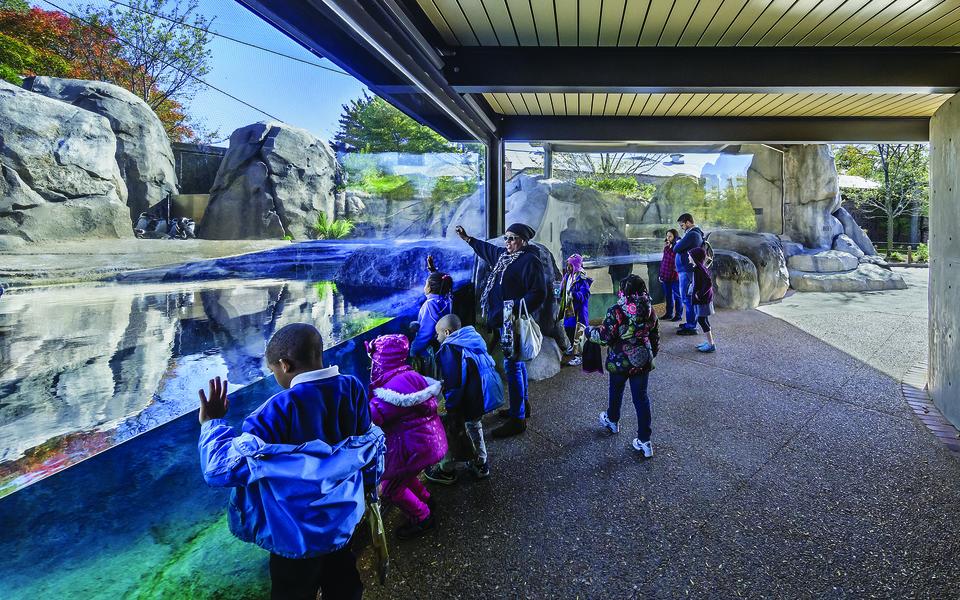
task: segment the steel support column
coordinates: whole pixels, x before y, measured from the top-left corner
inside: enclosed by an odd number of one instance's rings
[[[543,147],[544,154],[543,173],[545,178],[552,178],[553,174],[553,147],[549,144],[544,144]]]
[[[485,214],[487,226],[486,233],[487,238],[498,236],[505,231],[505,180],[504,176],[505,162],[505,144],[501,138],[491,137],[486,144],[485,185]]]

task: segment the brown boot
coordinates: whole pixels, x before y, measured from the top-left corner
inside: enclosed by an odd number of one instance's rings
[[[526,429],[526,424],[524,419],[519,419],[511,417],[504,424],[492,431],[492,437],[497,439],[515,436],[524,433]]]

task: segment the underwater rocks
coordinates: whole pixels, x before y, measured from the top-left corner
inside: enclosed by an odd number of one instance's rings
[[[58,240],[133,237],[126,197],[126,189],[115,159],[116,139],[106,118],[74,106],[36,94],[0,80],[0,248],[17,246],[27,242]]]
[[[333,179],[336,169],[336,158],[328,145],[305,130],[273,121],[257,123],[238,129],[231,135],[229,148],[220,166],[210,197],[210,202],[198,229],[198,237],[209,239],[278,239],[288,235],[298,240],[314,238],[314,228],[321,213],[331,220],[334,213]]]
[[[456,286],[469,280],[474,264],[474,253],[467,244],[458,241],[454,244],[404,243],[368,245],[359,245],[342,263],[333,278],[338,285],[409,290],[422,288],[427,277],[426,256],[433,256],[438,269],[452,275]]]
[[[116,139],[115,158],[127,190],[127,200],[131,221],[135,221],[141,212],[177,193],[178,189],[172,149],[164,126],[153,110],[141,98],[118,86],[103,82],[49,77],[30,77],[25,80],[24,88],[38,94],[64,102],[107,118]]]

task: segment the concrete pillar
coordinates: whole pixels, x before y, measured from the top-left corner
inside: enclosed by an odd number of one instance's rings
[[[930,121],[930,150],[929,287],[929,358],[928,387],[935,403],[949,420],[956,426],[960,426],[960,311],[957,306],[960,295],[960,181],[960,93],[943,104]]]
[[[550,144],[544,144],[543,147],[544,154],[543,173],[545,178],[549,179],[553,177],[553,151]]]

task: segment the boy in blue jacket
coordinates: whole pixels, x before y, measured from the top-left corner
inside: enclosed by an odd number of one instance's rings
[[[448,456],[439,464],[427,470],[424,475],[429,481],[447,485],[457,482],[456,464],[465,461],[475,478],[482,479],[489,477],[490,471],[481,418],[485,414],[499,407],[503,402],[503,383],[482,337],[472,326],[463,327],[458,315],[450,314],[439,320],[436,326],[436,333],[441,345],[437,357],[441,374],[447,414],[445,420],[449,450]]]
[[[323,343],[319,330],[308,324],[290,324],[277,331],[266,346],[266,363],[284,390],[271,397],[245,419],[239,434],[223,420],[229,406],[226,382],[217,377],[209,383],[209,397],[200,389],[200,433],[199,448],[203,475],[209,486],[234,487],[228,515],[230,531],[237,537],[270,551],[271,597],[275,599],[315,599],[319,589],[324,598],[361,599],[363,587],[349,543],[365,509],[365,481],[373,486],[383,469],[384,433],[371,423],[368,403],[359,379],[340,374],[336,365],[325,369],[322,360]]]

